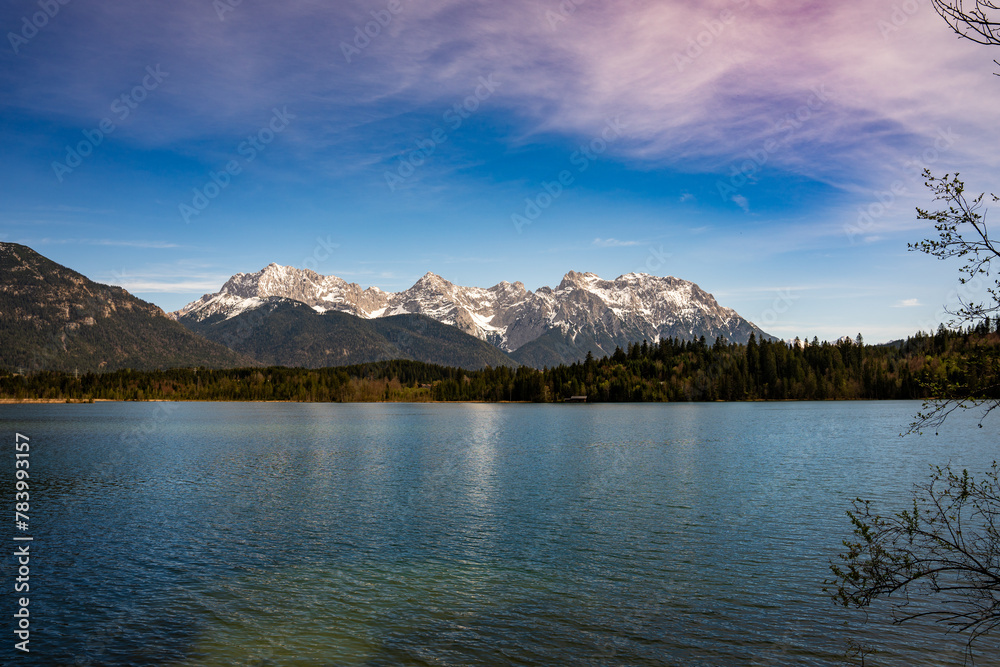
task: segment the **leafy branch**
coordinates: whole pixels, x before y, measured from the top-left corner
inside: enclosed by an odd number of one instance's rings
[[[918,219],[933,221],[939,238],[908,244],[908,250],[922,252],[943,260],[957,257],[965,260],[965,265],[959,269],[961,285],[969,284],[979,276],[989,276],[992,262],[1000,259],[1000,251],[995,240],[990,238],[986,221],[987,210],[983,210],[984,193],[970,199],[965,193],[965,186],[957,173],[953,175],[947,174],[942,178],[934,177],[929,170],[925,170],[926,185],[933,192],[935,201],[946,201],[947,208],[933,212],[917,207]],[[969,303],[960,295],[960,309],[946,311],[960,322],[977,322],[1000,310],[1000,278],[987,291],[994,303]],[[1000,197],[990,195],[994,202],[1000,201]]]
[[[995,461],[983,480],[977,482],[965,469],[960,474],[949,467],[935,468],[929,483],[916,487],[912,508],[889,516],[878,515],[870,501],[857,499],[848,514],[853,526],[853,539],[843,540],[847,551],[829,564],[834,578],[826,582],[826,590],[836,602],[846,607],[866,608],[880,598],[891,600],[893,621],[898,624],[922,619],[944,624],[948,630],[967,634],[967,656],[974,661],[972,647],[977,639],[1000,628],[1000,472]]]
[[[926,185],[934,195],[934,201],[945,201],[945,207],[934,212],[917,207],[918,219],[933,221],[938,238],[908,244],[908,250],[922,252],[942,260],[960,258],[965,263],[959,270],[959,284],[972,286],[982,277],[990,277],[992,262],[1000,260],[1000,247],[989,235],[984,192],[972,197],[966,194],[965,185],[958,174],[934,177],[929,170],[925,170]],[[988,398],[996,388],[1000,374],[1000,361],[992,350],[978,348],[970,351],[962,361],[975,369],[976,384],[959,386],[945,380],[935,387],[926,387],[937,399],[926,402],[907,433],[919,432],[926,427],[936,431],[955,410],[984,407],[978,424],[981,428],[985,417],[1000,406],[1000,402]],[[1000,277],[985,289],[990,299],[980,302],[969,300],[962,293],[958,294],[959,308],[944,310],[954,318],[949,324],[956,327],[964,322],[976,323],[989,335],[990,316],[1000,312]],[[990,195],[994,203],[1000,200],[996,195]]]

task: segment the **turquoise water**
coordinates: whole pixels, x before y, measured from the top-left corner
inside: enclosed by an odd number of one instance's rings
[[[874,615],[868,623],[834,606],[821,590],[829,562],[850,532],[845,512],[856,495],[878,499],[895,510],[905,507],[912,484],[925,480],[932,463],[984,470],[998,454],[996,435],[968,418],[951,419],[941,436],[898,437],[921,404],[848,402],[663,405],[125,404],[0,406],[9,461],[2,468],[3,503],[12,501],[14,431],[31,436],[32,512],[32,654],[17,657],[9,639],[0,655],[19,664],[160,665],[843,665],[849,639],[877,645],[876,665],[962,664],[963,641],[932,628],[892,626]],[[996,639],[983,643],[977,664],[999,664]],[[13,559],[4,559],[4,580],[13,581]]]

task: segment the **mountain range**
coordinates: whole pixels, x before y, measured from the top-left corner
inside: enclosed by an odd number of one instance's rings
[[[759,338],[772,338],[693,283],[681,279],[630,273],[609,282],[592,273],[568,272],[555,290],[546,286],[530,292],[521,282],[502,282],[490,288],[458,286],[433,273],[427,273],[409,289],[395,293],[347,282],[341,278],[272,263],[258,272],[235,274],[215,293],[206,295],[170,315],[186,326],[204,336],[260,358],[260,345],[275,345],[289,337],[271,322],[262,330],[261,325],[277,313],[286,328],[294,321],[297,332],[310,325],[314,333],[307,342],[298,337],[298,347],[316,344],[330,352],[319,355],[306,355],[307,365],[333,365],[353,358],[349,348],[338,353],[321,323],[334,322],[341,327],[348,320],[323,318],[336,312],[371,322],[416,315],[450,326],[495,348],[509,361],[539,368],[582,360],[589,351],[599,357],[641,340],[717,338],[744,344],[752,333]],[[310,310],[288,310],[286,301],[304,304]],[[243,332],[233,346],[233,331]]]
[[[128,368],[140,370],[187,366],[223,368],[271,365],[314,368],[403,359],[469,369],[524,365],[538,368],[583,360],[589,352],[598,358],[642,340],[716,338],[743,343],[754,333],[759,338],[772,338],[688,280],[632,273],[607,281],[592,273],[568,272],[558,286],[530,291],[521,283],[502,282],[490,288],[460,287],[430,272],[405,291],[393,293],[296,268],[271,264],[256,273],[240,273],[227,280],[218,293],[208,294],[170,315],[118,287],[99,284],[19,244],[0,242],[0,369],[101,371]]]

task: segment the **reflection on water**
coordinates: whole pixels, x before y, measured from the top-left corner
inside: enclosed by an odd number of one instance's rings
[[[982,471],[996,454],[995,443],[971,422],[955,421],[948,437],[897,437],[920,405],[911,402],[596,406],[180,404],[165,421],[147,404],[0,406],[4,425],[31,436],[37,587],[31,591],[38,649],[18,664],[305,665],[491,664],[502,665],[840,665],[849,639],[876,644],[878,665],[962,664],[961,640],[926,628],[896,628],[879,621],[858,628],[858,618],[836,609],[821,590],[828,563],[849,531],[844,513],[852,497],[868,495],[902,508],[912,484],[925,478],[929,464],[947,463]],[[989,651],[976,664],[1000,664]]]

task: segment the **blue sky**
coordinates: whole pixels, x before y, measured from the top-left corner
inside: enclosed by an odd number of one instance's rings
[[[862,333],[868,341],[887,340],[934,327],[957,300],[957,267],[906,251],[906,244],[933,233],[913,212],[930,204],[919,171],[962,172],[971,191],[1000,191],[995,125],[1000,93],[991,49],[957,39],[926,1],[775,2],[771,0],[495,2],[441,0],[291,1],[278,6],[247,0],[105,3],[13,0],[0,8],[0,107],[2,114],[0,240],[21,242],[97,281],[118,284],[170,311],[219,288],[229,276],[279,262],[396,292],[431,270],[458,284],[484,286],[521,279],[530,289],[556,285],[567,270],[593,271],[609,279],[635,270],[689,279],[774,335],[832,338]]]

